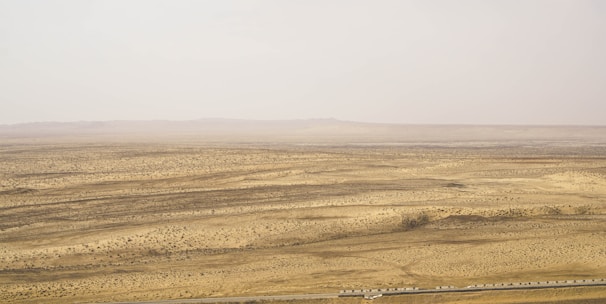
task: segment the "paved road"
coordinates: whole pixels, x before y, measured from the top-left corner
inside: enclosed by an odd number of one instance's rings
[[[325,299],[343,297],[358,297],[373,298],[377,296],[383,296],[428,293],[461,292],[471,292],[501,290],[539,289],[554,288],[561,288],[587,286],[606,286],[606,279],[593,279],[591,280],[578,280],[556,281],[534,282],[508,283],[488,284],[474,285],[461,288],[449,286],[433,289],[388,289],[346,290],[336,293],[310,294],[286,295],[237,297],[209,298],[166,300],[136,302],[122,302],[104,303],[107,304],[150,304],[155,303],[159,304],[214,303],[233,303],[257,301],[278,300],[302,300]]]

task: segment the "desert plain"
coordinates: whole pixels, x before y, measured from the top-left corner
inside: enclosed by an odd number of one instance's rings
[[[606,278],[606,143],[599,141],[452,141],[352,142],[242,141],[224,142],[197,140],[92,140],[89,134],[86,138],[55,139],[5,138],[0,146],[0,303],[37,303],[108,302],[336,292],[342,289],[454,286],[487,283]],[[378,298],[378,303],[483,303],[598,303],[606,300],[606,287],[583,287],[552,290],[506,291],[451,295],[416,295]],[[362,303],[363,298],[317,300],[321,303]]]

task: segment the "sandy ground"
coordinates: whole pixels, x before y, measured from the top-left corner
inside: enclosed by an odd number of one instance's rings
[[[606,277],[606,147],[602,145],[424,145],[282,145],[126,144],[48,144],[18,143],[0,146],[0,301],[10,303],[120,301],[276,294],[335,292],[344,289],[450,285],[461,286],[482,283],[558,280]],[[488,295],[496,303],[517,303],[561,300],[606,299],[606,289],[595,287],[553,291],[495,292]],[[409,297],[413,303],[458,303],[487,301],[479,295],[467,294],[438,299],[431,295]],[[359,303],[360,299],[337,299],[325,303]],[[381,298],[379,303],[395,303],[395,298]]]

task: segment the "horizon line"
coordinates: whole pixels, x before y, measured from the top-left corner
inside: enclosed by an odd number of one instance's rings
[[[494,126],[541,127],[606,127],[606,124],[586,124],[564,123],[455,123],[457,122],[447,123],[425,122],[424,123],[414,122],[407,123],[405,122],[384,122],[368,121],[346,120],[331,117],[321,118],[305,118],[283,119],[262,119],[240,118],[210,117],[190,119],[119,119],[97,120],[72,120],[60,121],[56,120],[40,121],[34,121],[11,123],[0,123],[1,127],[11,127],[42,124],[67,124],[90,123],[96,123],[133,122],[137,123],[154,122],[182,123],[187,122],[216,121],[247,122],[267,123],[284,122],[319,121],[331,121],[341,123],[349,123],[362,124],[381,125],[414,126]]]

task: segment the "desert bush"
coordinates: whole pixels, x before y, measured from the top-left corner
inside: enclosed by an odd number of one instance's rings
[[[425,225],[430,222],[429,221],[429,216],[424,213],[420,213],[422,214],[412,215],[404,215],[402,216],[401,227],[405,230],[409,230],[417,228]]]
[[[527,212],[525,210],[518,208],[508,208],[510,209],[501,210],[500,209],[496,216],[513,217],[520,217],[527,216]]]
[[[445,185],[445,187],[450,188],[464,188],[465,186],[465,185],[458,183],[449,183]]]
[[[148,255],[153,256],[158,256],[162,255],[158,250],[154,249],[150,249],[148,252]]]
[[[559,215],[562,213],[561,209],[555,206],[543,206],[545,207],[541,208],[544,214],[549,215]]]
[[[591,207],[587,205],[582,205],[584,206],[579,206],[574,208],[575,214],[580,215],[592,214],[591,213]]]

